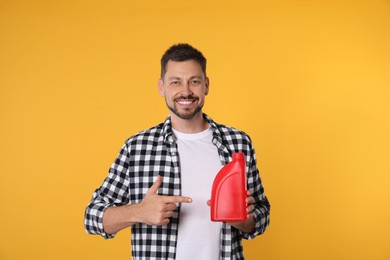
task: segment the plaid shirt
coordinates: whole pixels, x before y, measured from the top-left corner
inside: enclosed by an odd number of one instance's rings
[[[157,175],[163,176],[163,182],[158,191],[158,195],[181,195],[180,171],[178,150],[172,130],[170,116],[165,122],[145,131],[139,133],[129,138],[123,146],[117,158],[110,168],[109,173],[100,188],[96,190],[91,201],[86,209],[84,222],[86,231],[91,234],[99,234],[105,238],[113,238],[116,234],[106,234],[103,229],[102,220],[103,213],[108,207],[124,205],[129,203],[136,204],[142,201],[146,193],[155,180]],[[256,164],[256,156],[249,136],[242,132],[230,127],[215,123],[208,116],[204,115],[212,130],[213,134],[212,142],[217,147],[221,164],[224,165],[231,161],[231,154],[236,151],[245,153],[247,172],[247,186],[255,200],[254,218],[256,223],[254,231],[250,234],[244,233],[224,222],[222,226],[220,249],[220,259],[244,259],[241,238],[251,239],[258,235],[263,233],[269,224],[270,205],[265,195]],[[161,226],[153,226],[140,223],[132,226],[132,253],[133,259],[175,259],[179,221],[180,203],[169,224]]]

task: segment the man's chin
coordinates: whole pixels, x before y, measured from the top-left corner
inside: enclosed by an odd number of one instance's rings
[[[199,109],[195,110],[197,111],[190,112],[192,111],[184,112],[180,112],[175,109],[170,109],[171,112],[175,114],[175,115],[181,119],[186,120],[190,120],[194,118],[198,113],[201,113],[201,110]]]
[[[181,119],[186,120],[190,120],[194,118],[196,114],[197,113],[188,113],[190,114],[182,113],[174,113],[175,115]]]

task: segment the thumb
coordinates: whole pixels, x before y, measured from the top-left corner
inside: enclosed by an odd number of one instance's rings
[[[161,186],[162,181],[162,177],[159,175],[158,175],[156,180],[153,184],[149,189],[147,193],[149,194],[153,194],[157,193],[158,188]]]

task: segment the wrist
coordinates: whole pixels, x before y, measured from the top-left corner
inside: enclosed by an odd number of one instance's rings
[[[230,222],[229,224],[240,231],[245,233],[249,233],[253,232],[253,231],[255,227],[255,222],[252,214],[250,214],[247,220],[242,222]]]
[[[128,223],[126,224],[133,225],[138,223],[142,223],[142,217],[141,219],[142,213],[141,205],[139,204],[128,204],[124,207],[126,207],[126,210],[124,216],[124,220]]]

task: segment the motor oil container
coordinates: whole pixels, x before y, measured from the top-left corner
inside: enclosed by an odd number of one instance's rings
[[[227,164],[219,171],[214,180],[211,193],[211,199],[209,202],[211,213],[211,220],[218,222],[238,222],[247,220],[246,203],[247,194],[246,175],[246,167],[244,155],[243,153],[232,153],[232,161]]]

